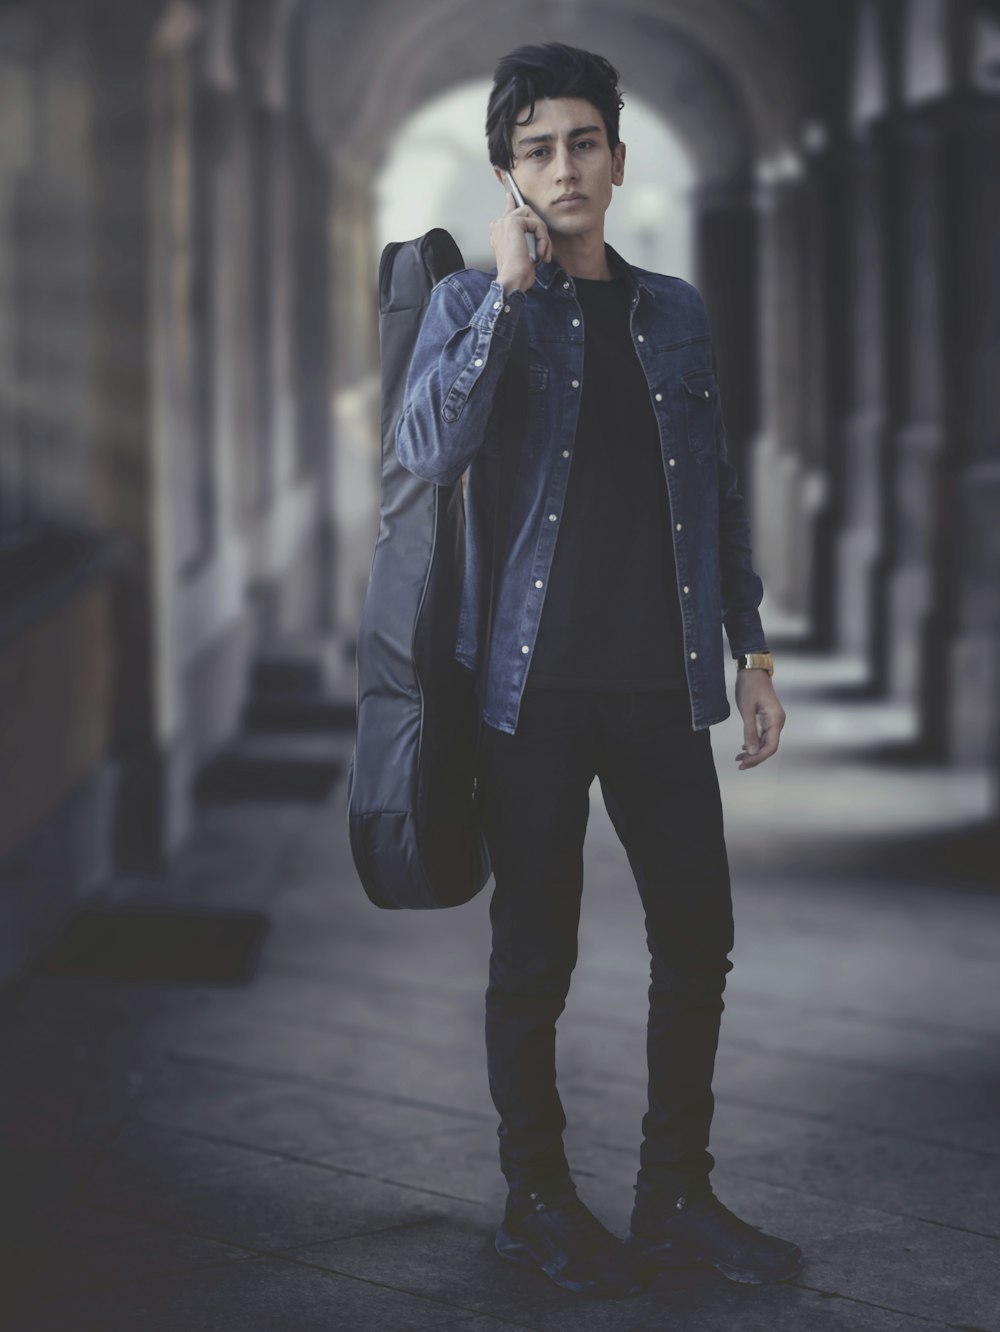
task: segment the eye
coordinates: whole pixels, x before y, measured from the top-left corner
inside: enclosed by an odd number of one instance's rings
[[[591,140],[582,140],[577,142],[574,146],[577,147],[581,147],[583,146],[590,147],[594,146],[595,141]]]
[[[528,152],[528,157],[530,158],[547,151],[545,148],[537,148]]]

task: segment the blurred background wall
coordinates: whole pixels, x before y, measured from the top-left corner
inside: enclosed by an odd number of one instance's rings
[[[511,0],[501,3],[308,0],[3,0],[0,20],[0,982],[17,974],[74,905],[111,878],[170,858],[190,835],[200,775],[276,689],[352,690],[352,647],[377,529],[380,440],[376,276],[382,244],[441,225],[453,232],[471,266],[489,267],[488,223],[504,202],[485,155],[485,99],[497,56],[523,41],[561,40],[606,54],[622,72],[627,178],[609,213],[608,239],[634,263],[685,276],[703,291],[714,328],[730,443],[751,509],[756,565],[765,582],[764,623],[775,651],[845,655],[861,665],[856,688],[899,704],[911,720],[909,758],[936,765],[945,784],[961,769],[997,776],[1000,727],[1000,7],[986,0]]]

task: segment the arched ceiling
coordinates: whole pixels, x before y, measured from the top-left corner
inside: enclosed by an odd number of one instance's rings
[[[528,41],[563,41],[605,54],[621,71],[626,117],[629,91],[639,95],[663,115],[688,144],[703,181],[731,179],[749,174],[755,160],[797,144],[807,98],[807,65],[780,0],[622,0],[613,8],[593,0],[510,0],[502,5],[476,6],[465,0],[431,0],[416,6],[409,0],[378,0],[362,12],[323,0],[306,0],[302,69],[305,95],[315,133],[346,171],[375,174],[394,131],[416,108],[453,85],[476,78],[490,79],[498,56]]]

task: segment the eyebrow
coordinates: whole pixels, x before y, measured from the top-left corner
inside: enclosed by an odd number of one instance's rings
[[[524,145],[550,141],[556,137],[554,133],[549,132],[520,138],[515,147],[520,148]],[[600,132],[601,128],[599,125],[589,125],[571,129],[567,134],[567,138],[573,138],[582,134]]]

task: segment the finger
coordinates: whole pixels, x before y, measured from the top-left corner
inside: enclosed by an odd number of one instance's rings
[[[529,212],[525,216],[525,230],[529,230],[535,235],[537,248],[543,247],[547,250],[551,244],[550,235],[546,224],[537,214]]]
[[[777,734],[765,732],[761,738],[761,742],[757,748],[755,753],[751,753],[746,749],[735,757],[740,764],[741,769],[758,766],[776,752],[778,745]]]

